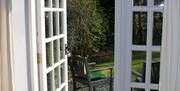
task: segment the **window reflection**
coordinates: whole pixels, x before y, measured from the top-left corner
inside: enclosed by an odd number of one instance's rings
[[[163,17],[163,13],[159,12],[154,12],[154,17],[153,30],[153,45],[157,45],[155,46],[159,45],[160,46],[161,45],[162,35],[162,31]]]
[[[154,0],[154,5],[158,5],[162,7],[164,6],[164,0]]]
[[[132,69],[131,78],[132,82],[145,82],[145,75],[146,71],[145,73],[146,69],[145,71],[146,65],[146,52],[144,51],[132,51]]]
[[[131,88],[131,91],[145,91],[145,89],[135,88]]]
[[[133,2],[133,6],[147,6],[147,0],[134,0]]]
[[[160,52],[154,52],[156,51],[152,52],[152,57],[151,70],[151,83],[158,84],[159,83],[159,79],[160,73],[159,74],[160,70]]]
[[[133,15],[133,44],[136,45],[146,45],[147,35],[147,12],[134,12]]]

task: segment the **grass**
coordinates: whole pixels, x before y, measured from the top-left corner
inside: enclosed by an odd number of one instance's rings
[[[143,65],[146,61],[146,52],[138,51],[136,51],[131,54],[133,54],[132,59],[133,59],[132,64],[132,69],[136,71],[141,74],[143,74]],[[109,59],[104,60],[96,59],[99,60],[95,63],[97,63],[95,66],[95,68],[99,69],[98,68],[113,67],[114,65],[114,56],[111,52],[110,54],[112,55],[107,56],[109,57],[105,56]],[[155,62],[161,61],[160,60],[160,52],[152,52],[152,61]],[[110,74],[109,70],[104,70],[106,71],[100,71],[100,73],[105,74],[103,75],[109,76]],[[137,79],[138,77],[137,75],[133,74],[132,73],[132,77],[131,75],[133,81]],[[114,70],[113,73],[114,75]]]
[[[140,74],[144,74],[143,73],[144,68],[143,68],[144,66],[143,65],[146,61],[146,52],[140,51],[135,51],[131,54],[133,55],[132,58],[132,69],[140,73]],[[99,62],[94,66],[97,68],[103,68],[107,67],[114,66],[114,59],[113,55],[111,55],[111,59],[109,60],[104,61],[100,62]],[[160,61],[160,52],[152,52],[152,62],[156,62]],[[110,71],[101,71],[101,73],[107,75],[107,76],[110,75],[109,72]],[[132,80],[135,80],[139,77],[137,75],[132,74]]]
[[[113,67],[114,65],[114,57],[112,55],[110,60],[106,60],[105,62],[97,63],[95,66],[97,69],[100,68]],[[107,75],[105,76],[110,76],[110,71],[108,70],[103,70],[105,71],[100,71],[100,73]],[[114,71],[113,69],[113,73],[114,75]]]

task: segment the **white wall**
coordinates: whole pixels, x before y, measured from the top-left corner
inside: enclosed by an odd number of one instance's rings
[[[12,73],[13,75],[13,66],[11,65],[12,59],[12,51],[11,47],[12,43],[11,38],[11,33],[9,29],[9,25],[8,12],[7,12],[9,8],[7,6],[7,1],[5,0],[0,0],[0,91],[13,91],[14,83],[13,85],[14,80],[11,78],[13,78]]]
[[[11,11],[11,16],[12,20],[11,23],[11,27],[13,34],[13,40],[14,46],[13,44],[14,52],[14,62],[15,70],[14,68],[15,72],[15,82],[16,88],[15,86],[15,91],[28,91],[28,79],[27,72],[28,74],[27,67],[27,55],[26,51],[27,53],[26,42],[26,27],[25,22],[26,24],[25,19],[25,8],[24,1],[26,0],[12,0],[12,7],[10,13]]]

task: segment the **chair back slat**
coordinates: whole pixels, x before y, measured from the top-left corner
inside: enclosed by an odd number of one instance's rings
[[[87,67],[88,67],[87,57],[76,56],[72,56],[72,58],[70,59],[73,59],[69,61],[71,61],[70,65],[71,67],[72,75],[75,77],[83,77],[88,79],[89,73],[89,71]]]

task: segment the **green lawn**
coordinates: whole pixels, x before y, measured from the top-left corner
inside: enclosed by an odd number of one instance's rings
[[[112,56],[112,59],[105,62],[99,63],[94,66],[98,69],[99,68],[111,67],[114,67],[114,60]],[[110,76],[110,71],[108,70],[104,70],[104,71],[99,72],[106,75],[106,76]],[[113,72],[114,74],[114,69]]]
[[[133,57],[132,55],[132,70],[134,70],[141,74],[143,74],[144,68],[143,67],[145,66],[143,66],[146,61],[146,52],[140,51],[136,51],[132,53]],[[113,56],[111,60],[104,61],[106,62],[101,62],[95,65],[96,68],[102,68],[112,66],[114,66],[114,61]],[[156,62],[160,61],[160,52],[152,52],[152,62]],[[138,76],[134,74],[132,74],[132,80],[136,80]],[[109,75],[109,71],[101,71],[102,74]]]

